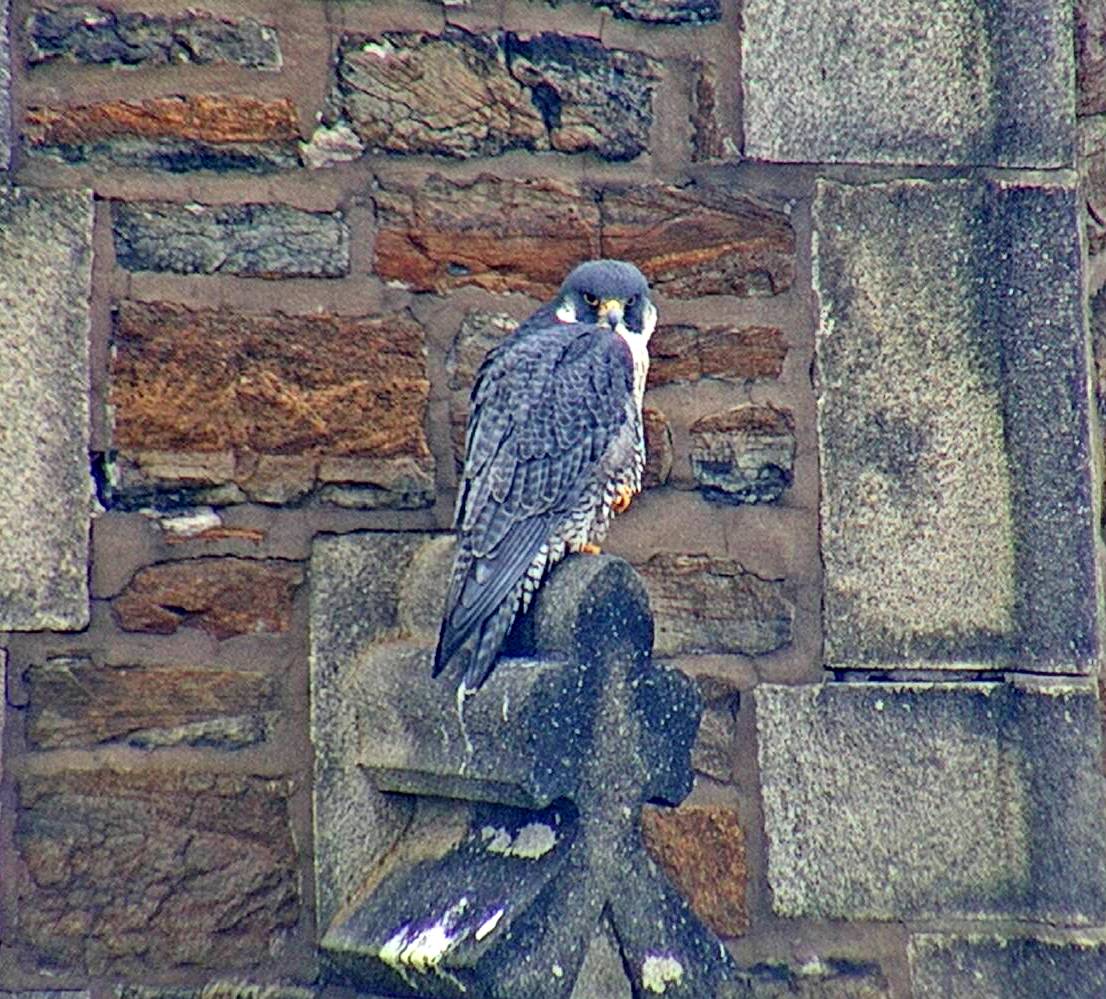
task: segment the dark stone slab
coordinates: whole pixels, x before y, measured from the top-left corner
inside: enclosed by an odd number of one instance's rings
[[[857,187],[820,181],[816,192],[814,281],[823,315],[816,344],[825,590],[826,661],[837,668],[888,663],[1086,673],[1095,666],[1099,648],[1088,351],[1082,290],[1078,200],[1075,188],[1059,183],[906,180]]]
[[[113,202],[112,211],[116,258],[119,265],[130,271],[166,271],[185,274],[227,274],[271,278],[294,277],[340,277],[349,271],[349,236],[347,226],[338,213],[312,213],[277,204],[187,205],[153,202]]]

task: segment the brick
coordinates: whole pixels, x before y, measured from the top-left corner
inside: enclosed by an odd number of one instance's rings
[[[181,627],[196,627],[219,639],[248,634],[285,632],[289,627],[294,591],[303,581],[303,570],[298,564],[274,559],[258,560],[229,557],[206,557],[197,559],[160,563],[140,569],[120,595],[111,601],[117,623],[123,630],[168,634],[174,633]]]
[[[616,18],[639,21],[648,24],[700,24],[716,22],[721,18],[721,0],[592,0],[594,6],[609,9]]]
[[[1049,939],[1024,935],[1001,936],[978,933],[969,935],[919,934],[911,938],[909,948],[912,986],[917,999],[1036,999],[1047,995],[1068,999],[1096,999],[1106,993],[1106,946],[1100,940],[1079,935]]]
[[[791,484],[796,447],[794,419],[790,411],[767,406],[742,405],[697,419],[689,429],[691,440],[690,462],[693,474],[703,496],[709,500],[735,504],[769,503],[777,501]]]
[[[645,583],[655,621],[654,655],[669,656],[693,653],[737,653],[747,655],[761,655],[786,646],[791,641],[794,605],[786,595],[782,581],[763,579],[746,570],[734,560],[702,554],[682,554],[662,552],[635,566]]]
[[[712,931],[724,937],[739,936],[747,931],[749,923],[746,907],[746,888],[748,877],[744,834],[735,809],[715,806],[686,806],[673,810],[647,807],[642,813],[642,832],[646,848],[688,902],[692,909]]]
[[[162,271],[186,274],[225,274],[269,278],[296,277],[341,277],[349,272],[349,232],[341,214],[303,211],[279,204],[206,205],[183,205],[160,202],[115,202],[111,203],[116,262],[128,271]]]
[[[591,195],[575,183],[550,180],[496,178],[485,174],[473,180],[455,182],[434,174],[416,187],[387,183],[374,193],[379,227],[375,248],[374,270],[382,279],[400,282],[413,290],[442,292],[471,284],[493,292],[520,292],[542,298],[552,296],[566,275],[578,262],[599,256],[599,209]]]
[[[660,294],[682,298],[706,295],[772,296],[788,289],[794,280],[795,233],[786,214],[725,185],[690,184],[686,186],[640,183],[632,185],[611,184],[601,188],[602,233],[601,248],[603,256],[629,260],[637,265]]]
[[[53,9],[37,9],[30,14],[27,27],[28,61],[32,66],[61,59],[84,65],[150,66],[189,63],[200,65],[221,63],[263,70],[279,70],[282,62],[277,30],[248,17],[230,18],[192,10],[173,16],[114,11],[96,5],[76,3]]]
[[[1106,841],[1099,705],[1092,681],[1044,678],[1013,683],[839,683],[794,687],[761,685],[755,695],[761,783],[768,851],[768,877],[776,913],[785,917],[898,920],[938,918],[1023,919],[1067,925],[1099,925],[1106,914]]]
[[[750,158],[773,161],[988,165],[1012,167],[1066,167],[1074,157],[1071,129],[1072,5],[1064,0],[1004,0],[985,6],[971,0],[951,0],[921,17],[913,0],[819,0],[796,7],[767,0],[749,0],[742,8],[742,69],[745,151]]]
[[[263,963],[299,919],[301,907],[296,852],[289,821],[290,781],[172,770],[119,771],[94,769],[23,776],[19,782],[15,844],[27,874],[14,885],[16,919],[14,940],[31,949],[40,967],[96,975],[163,973],[172,969],[219,970]]]
[[[822,324],[816,336],[826,663],[838,667],[898,663],[1061,672],[1092,670],[1098,654],[1092,452],[1089,424],[1089,377],[1075,189],[1057,184],[901,181],[858,187],[819,182],[815,199],[815,290],[821,300]],[[1042,446],[1062,439],[1064,448]]]
[[[0,333],[0,412],[4,413],[0,449],[0,538],[0,630],[76,630],[88,622],[87,559],[91,492],[88,459],[89,437],[89,345],[93,211],[91,192],[34,191],[17,187],[0,187]]]
[[[1090,115],[1106,112],[1106,11],[1096,0],[1078,0],[1074,5],[1076,40],[1076,86],[1077,114]]]
[[[260,672],[216,667],[152,666],[96,666],[88,659],[56,658],[28,670],[25,679],[30,693],[26,737],[33,748],[91,747],[113,741],[141,747],[195,745],[234,749],[266,740],[277,707],[275,686],[271,678]]]
[[[429,393],[424,330],[405,312],[379,317],[249,315],[226,309],[187,309],[176,305],[122,302],[115,315],[109,399],[114,412],[113,447],[142,468],[118,490],[142,497],[151,486],[174,488],[187,481],[201,482],[192,455],[233,455],[231,466],[211,468],[207,483],[235,482],[248,497],[264,502],[287,502],[309,493],[320,479],[363,481],[390,495],[393,505],[432,503],[433,461],[424,432]],[[171,455],[182,455],[182,467],[174,468]],[[159,456],[154,465],[144,459],[148,454]]]
[[[295,109],[289,99],[264,100],[247,96],[196,95],[153,98],[140,101],[114,100],[92,104],[57,107],[29,106],[24,117],[24,138],[30,153],[57,157],[71,163],[93,162],[164,169],[173,172],[243,169],[261,171],[299,165],[296,145],[300,134]]]
[[[650,365],[647,386],[652,387],[664,384],[698,381],[703,378],[727,379],[736,381],[775,380],[780,377],[788,349],[780,329],[766,326],[735,327],[723,326],[703,328],[687,325],[659,325],[649,343]]]

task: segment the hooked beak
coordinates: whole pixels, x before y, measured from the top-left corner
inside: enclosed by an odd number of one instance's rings
[[[616,299],[609,299],[602,302],[598,311],[598,318],[600,323],[606,322],[613,330],[623,323],[623,313],[624,307],[622,302]]]

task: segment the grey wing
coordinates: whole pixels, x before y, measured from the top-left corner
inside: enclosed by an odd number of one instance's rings
[[[479,686],[489,673],[527,587],[536,588],[548,557],[548,546],[597,473],[601,459],[626,422],[633,382],[632,358],[622,339],[609,330],[582,325],[558,326],[531,330],[505,341],[482,367],[473,391],[463,475],[455,514],[459,543],[433,668],[436,676],[474,633],[478,638],[463,681],[470,689]]]

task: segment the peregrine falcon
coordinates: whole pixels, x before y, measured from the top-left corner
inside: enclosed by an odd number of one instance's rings
[[[649,361],[647,345],[658,320],[646,280],[637,268],[623,261],[602,260],[583,263],[568,275],[554,300],[542,306],[487,356],[477,375],[471,396],[464,466],[454,515],[459,542],[432,671],[436,677],[466,644],[472,643],[458,689],[459,700],[484,684],[517,614],[525,610],[547,571],[570,551],[597,552],[613,513],[623,512],[640,488],[645,457],[642,402]]]

